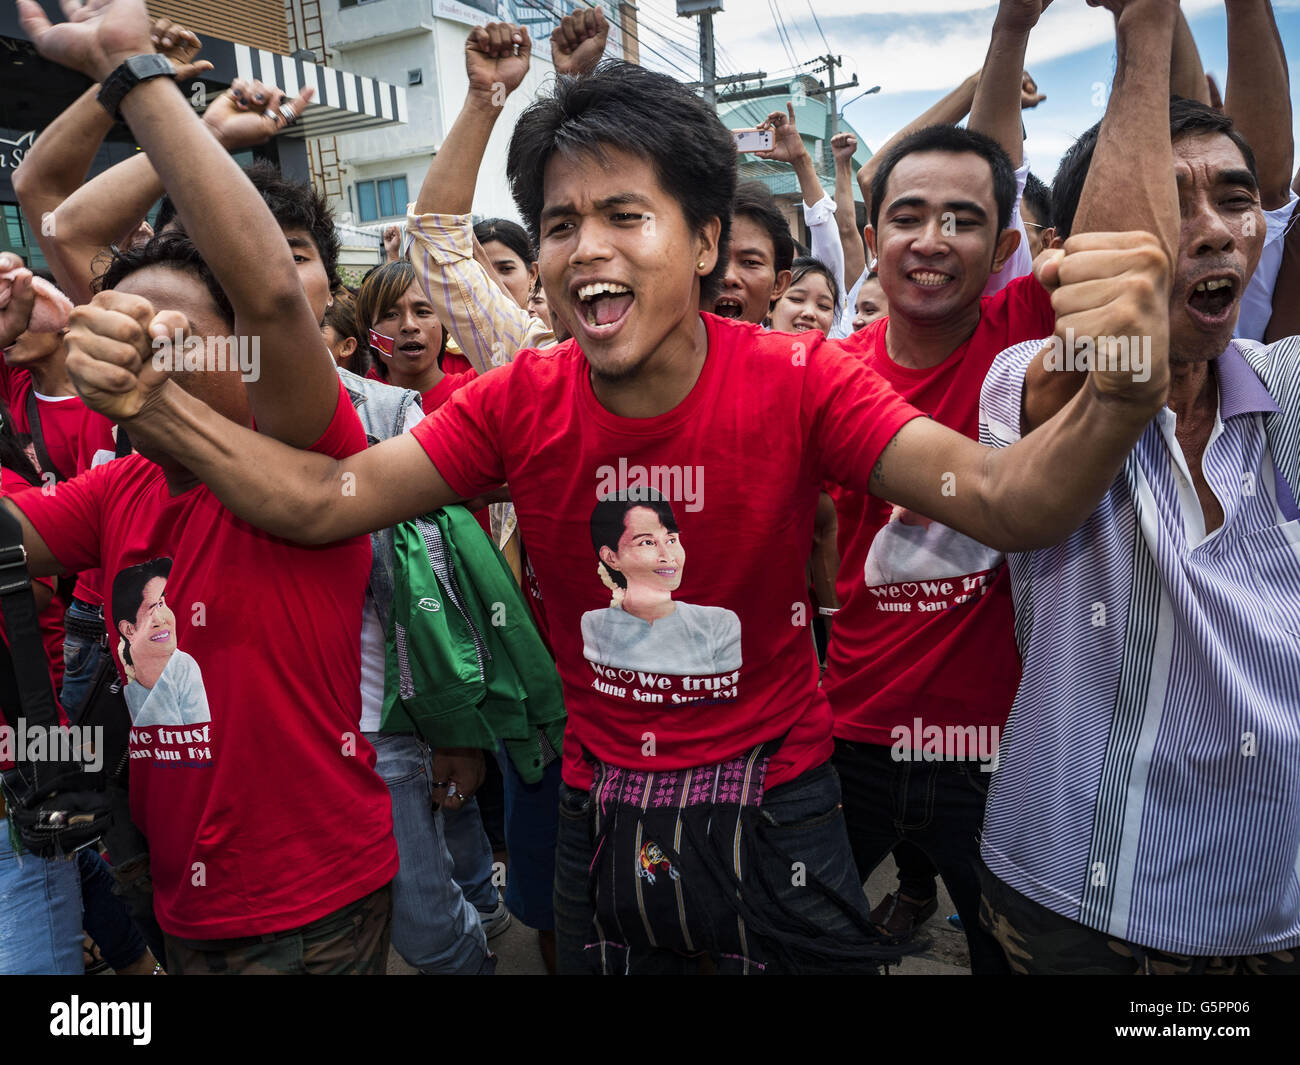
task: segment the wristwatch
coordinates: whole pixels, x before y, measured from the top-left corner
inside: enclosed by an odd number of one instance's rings
[[[142,81],[161,76],[174,77],[175,71],[170,61],[162,55],[154,53],[133,56],[122,62],[102,83],[97,100],[113,118],[120,119],[119,108],[122,100],[129,91]]]

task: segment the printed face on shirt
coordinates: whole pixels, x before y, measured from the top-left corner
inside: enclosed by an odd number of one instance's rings
[[[720,316],[760,324],[767,318],[774,298],[779,298],[789,282],[789,271],[783,271],[778,275],[775,268],[775,251],[770,234],[760,223],[745,214],[738,213],[733,216],[730,235],[728,269],[722,281],[720,293],[710,310]]]
[[[777,331],[796,332],[819,330],[824,334],[828,334],[834,322],[835,302],[830,286],[824,276],[818,272],[810,270],[789,286],[776,304],[772,311],[772,328]]]
[[[394,339],[393,356],[381,355],[395,377],[393,382],[408,387],[437,370],[437,359],[442,342],[442,327],[419,282],[413,282],[396,304],[379,314],[373,328],[380,333]]]
[[[660,351],[667,340],[698,328],[699,280],[716,265],[720,219],[711,219],[698,231],[692,232],[677,201],[661,187],[650,161],[619,149],[607,148],[601,160],[589,154],[568,158],[556,153],[547,163],[544,179],[544,206],[541,213],[539,266],[553,316],[567,327],[580,346],[593,374],[609,381],[630,381],[657,358],[674,353],[676,346]]]
[[[636,598],[647,592],[659,596],[670,595],[681,585],[685,556],[679,533],[668,530],[654,510],[648,507],[630,507],[626,513],[623,532],[616,552],[607,547],[601,547],[600,556],[606,567],[622,574],[627,583],[628,598]]]
[[[856,332],[877,319],[887,316],[889,312],[887,301],[878,278],[867,279],[859,288],[852,325],[852,330]]]
[[[166,578],[154,577],[145,586],[142,599],[133,623],[123,620],[118,623],[119,631],[126,641],[130,654],[130,660],[138,680],[146,687],[152,688],[177,646],[175,627],[176,620],[165,599]]]
[[[1265,237],[1265,225],[1256,184],[1238,147],[1224,134],[1181,137],[1172,144],[1181,215],[1180,241],[1170,304],[1170,359],[1176,362],[1200,362],[1219,356],[1227,345],[1236,323],[1242,292],[1258,264]]]
[[[990,164],[977,154],[932,151],[912,153],[902,158],[890,174],[875,228],[867,227],[868,242],[878,261],[878,274],[892,314],[923,322],[936,323],[969,310],[980,298],[991,272],[1003,264],[994,260],[998,252],[997,211]],[[1001,258],[1010,256],[1014,243]]]

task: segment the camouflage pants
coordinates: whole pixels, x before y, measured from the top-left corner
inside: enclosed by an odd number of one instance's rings
[[[392,903],[390,884],[308,925],[278,933],[227,940],[186,940],[167,935],[167,972],[171,975],[384,975],[386,969],[390,938]]]
[[[1089,928],[1058,914],[1020,894],[980,864],[981,894],[980,923],[1000,944],[1014,974],[1219,975],[1239,975],[1300,974],[1300,949],[1245,956],[1191,956],[1174,954],[1121,941],[1104,932]]]

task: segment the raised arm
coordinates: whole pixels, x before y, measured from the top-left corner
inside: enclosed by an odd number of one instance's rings
[[[851,287],[863,273],[866,263],[863,236],[856,223],[856,208],[853,192],[852,159],[858,145],[856,136],[848,132],[838,132],[831,138],[831,147],[835,165],[835,188],[834,197],[836,205],[835,219],[841,241],[844,267],[844,279],[847,287]],[[846,308],[850,314],[852,308]]]
[[[904,426],[883,452],[871,479],[872,493],[931,517],[983,543],[1005,551],[1030,550],[1059,543],[1083,524],[1107,491],[1143,431],[1164,402],[1168,386],[1168,308],[1171,260],[1155,237],[1147,233],[1087,234],[1067,241],[1065,251],[1039,263],[1039,278],[1054,291],[1058,338],[1133,336],[1150,337],[1150,362],[1113,371],[1095,371],[1056,415],[1007,450],[990,450],[930,419],[915,419]]]
[[[1180,8],[1177,14],[1172,45],[1170,83],[1170,92],[1175,95],[1197,100],[1207,105],[1212,103],[1210,89],[1196,45],[1189,26]],[[1228,3],[1230,11],[1233,5]]]
[[[1255,152],[1262,206],[1266,211],[1282,207],[1288,202],[1294,151],[1289,81],[1284,48],[1268,0],[1232,0],[1226,5],[1228,65],[1224,109]]]
[[[551,35],[552,63],[558,75],[580,76],[591,71],[603,56],[610,28],[601,8],[590,8],[581,8],[563,17]]]
[[[189,236],[217,278],[234,308],[236,334],[258,338],[263,356],[257,380],[245,383],[259,429],[295,445],[307,446],[320,437],[332,418],[337,404],[337,379],[284,236],[259,194],[189,105],[173,81],[155,78],[137,85],[122,99],[121,114],[158,171]],[[72,21],[52,26],[35,0],[20,0],[20,19],[40,54],[102,81],[128,57],[151,51],[148,16],[142,0],[95,0],[72,11]]]
[[[1024,59],[1030,32],[1051,0],[1001,0],[991,36],[990,45],[972,103],[967,128],[990,136],[1000,144],[1011,159],[1014,167],[1020,167],[1023,158],[1022,90]]]
[[[1116,14],[1117,62],[1112,91],[1070,231],[1072,235],[1140,230],[1152,233],[1171,262],[1176,260],[1179,230],[1179,205],[1173,173],[1169,113],[1169,75],[1173,33],[1177,12],[1177,0],[1107,0],[1106,6]],[[1024,422],[1027,430],[1039,425],[1056,413],[1083,383],[1085,374],[1053,371],[1041,359],[1026,373]]]

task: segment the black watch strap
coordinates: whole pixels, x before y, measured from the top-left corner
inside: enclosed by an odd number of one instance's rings
[[[97,100],[114,119],[120,119],[119,109],[122,100],[130,90],[142,81],[161,76],[174,77],[175,72],[170,60],[156,52],[131,57],[122,62],[102,83]]]

